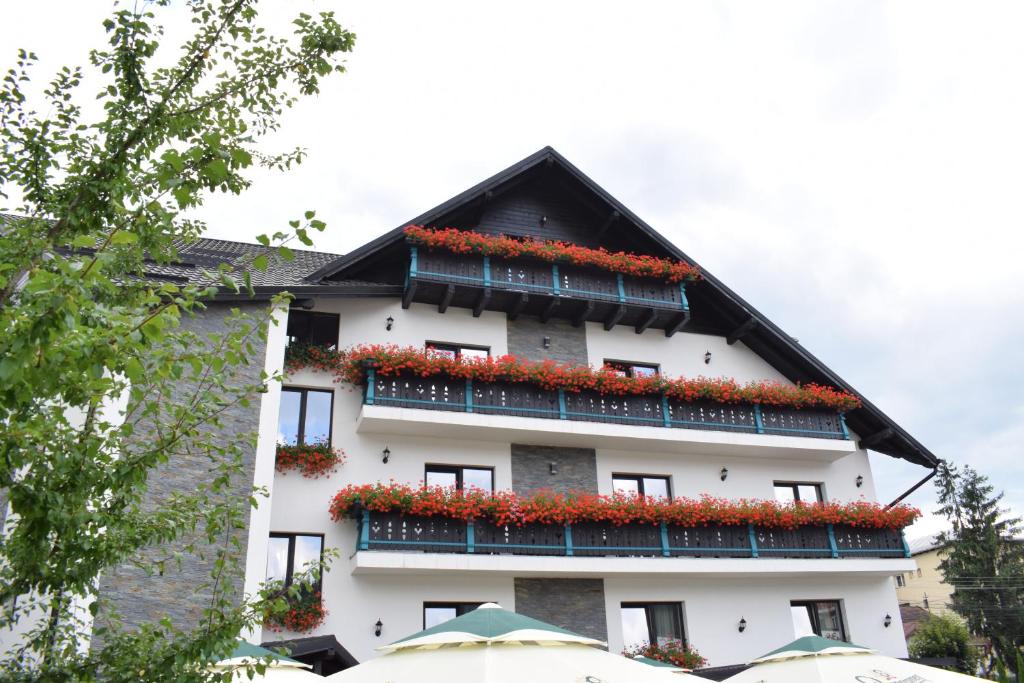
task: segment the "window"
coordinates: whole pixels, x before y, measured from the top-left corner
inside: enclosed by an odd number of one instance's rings
[[[453,487],[457,489],[474,488],[489,492],[494,491],[494,468],[454,466],[427,464],[425,472],[425,484],[428,486]]]
[[[659,365],[637,363],[626,361],[618,361],[605,359],[604,366],[610,368],[621,376],[630,377],[644,377],[655,376],[659,374]]]
[[[821,483],[797,482],[775,482],[774,487],[776,501],[785,502],[801,501],[805,502],[823,502],[822,487]]]
[[[329,443],[331,435],[331,420],[333,400],[333,391],[286,387],[282,389],[279,417],[278,442],[285,445]]]
[[[331,349],[337,348],[340,322],[340,316],[336,314],[308,311],[290,308],[287,325],[288,344],[299,344],[325,347]]]
[[[669,478],[665,476],[649,475],[613,474],[613,490],[617,493],[629,493],[657,498],[671,499]]]
[[[307,534],[271,533],[269,545],[266,577],[268,581],[282,581],[286,587],[292,584],[294,576],[308,570],[312,563],[322,562],[324,535]],[[315,589],[320,590],[322,583],[322,576],[315,582]]]
[[[662,645],[670,641],[679,641],[685,643],[682,614],[682,603],[621,603],[624,646],[628,649],[652,643]]]
[[[479,607],[484,602],[425,602],[423,605],[423,628],[427,629],[437,625],[468,613]]]
[[[795,634],[797,638],[809,635],[816,635],[826,638],[843,641],[847,640],[839,601],[792,601],[791,610]]]
[[[903,575],[904,574],[900,574],[895,577],[897,587],[905,587],[906,583],[905,579]]]
[[[428,353],[435,355],[439,355],[453,359],[461,358],[472,359],[485,359],[489,357],[489,348],[485,347],[431,342],[427,342],[425,346]]]

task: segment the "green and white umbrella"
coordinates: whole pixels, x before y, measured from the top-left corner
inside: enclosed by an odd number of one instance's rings
[[[806,636],[753,660],[752,667],[727,679],[725,683],[964,683],[982,679],[877,654],[874,650],[850,643],[813,636]]]
[[[217,671],[233,673],[232,679],[236,681],[265,681],[269,683],[315,683],[320,677],[308,671],[311,666],[244,641],[239,641],[238,645],[229,657],[214,664],[212,668]],[[263,674],[255,674],[251,679],[248,675],[249,666],[264,663],[266,668]]]
[[[451,683],[458,680],[482,683],[665,683],[687,679],[704,682],[696,677],[674,673],[671,669],[651,666],[594,647],[604,643],[537,620],[510,612],[490,602],[471,612],[381,648],[382,656],[328,677],[329,683]]]

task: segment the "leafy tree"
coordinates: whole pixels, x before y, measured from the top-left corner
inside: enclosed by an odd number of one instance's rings
[[[951,531],[940,534],[937,540],[944,548],[940,569],[946,582],[954,587],[951,606],[966,622],[971,631],[991,641],[996,659],[1014,663],[1016,653],[1024,641],[1024,545],[1014,540],[1020,533],[1020,519],[1006,516],[1000,505],[1003,493],[994,494],[994,488],[985,477],[966,465],[962,470],[943,464],[936,478],[940,514],[944,515],[951,523]]]
[[[204,665],[230,652],[239,633],[288,607],[281,592],[239,595],[241,531],[260,492],[238,497],[238,482],[252,482],[244,464],[256,438],[223,441],[216,436],[224,416],[258,397],[275,378],[266,376],[258,353],[270,310],[250,305],[225,317],[222,333],[199,335],[187,323],[221,289],[252,292],[251,274],[293,255],[285,244],[294,238],[311,245],[307,230],[325,227],[310,212],[288,232],[257,238],[267,249],[248,262],[197,274],[188,285],[148,275],[175,261],[180,248],[197,238],[204,226],[186,215],[214,191],[242,193],[254,168],[285,169],[302,160],[302,150],[265,154],[256,145],[300,97],[317,94],[323,78],[344,70],[339,59],[353,48],[354,38],[330,13],[297,16],[287,37],[261,27],[256,0],[189,0],[172,11],[190,13],[194,34],[172,55],[154,13],[170,11],[163,0],[115,10],[105,24],[110,44],[90,53],[87,67],[62,68],[42,91],[41,114],[31,105],[33,53],[22,50],[0,85],[0,199],[9,203],[0,219],[0,486],[12,509],[0,546],[0,633],[15,625],[24,637],[0,656],[0,679],[32,681],[182,681],[211,679]],[[100,578],[128,564],[159,574],[190,554],[205,557],[211,568],[208,583],[195,591],[209,598],[197,629],[169,622],[124,625],[97,589]],[[184,459],[207,472],[204,485],[156,501],[147,496],[147,482],[170,462]],[[78,104],[86,76],[99,85],[100,108]],[[91,628],[93,648],[83,647],[82,634]]]
[[[910,655],[917,658],[932,657],[953,657],[957,659],[956,670],[973,676],[977,671],[979,654],[970,641],[971,635],[963,621],[952,614],[930,616],[920,624],[908,643]]]

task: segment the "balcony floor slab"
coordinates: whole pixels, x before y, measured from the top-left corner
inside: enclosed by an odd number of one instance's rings
[[[517,443],[536,445],[600,448],[691,454],[781,458],[823,461],[835,461],[857,450],[856,441],[689,429],[626,425],[607,423],[562,420],[369,405],[363,405],[356,426],[357,433],[388,434]]]

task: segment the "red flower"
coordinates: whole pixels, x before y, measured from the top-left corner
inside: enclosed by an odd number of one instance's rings
[[[645,644],[624,650],[622,654],[630,658],[642,656],[659,661],[672,664],[679,668],[688,669],[696,669],[707,665],[708,661],[695,649],[676,640],[672,640],[661,644]]]
[[[345,461],[344,451],[332,448],[328,443],[322,443],[290,445],[278,444],[276,456],[276,468],[278,472],[285,473],[290,470],[299,470],[304,477],[311,478],[318,478],[329,474],[335,471],[336,467]]]

